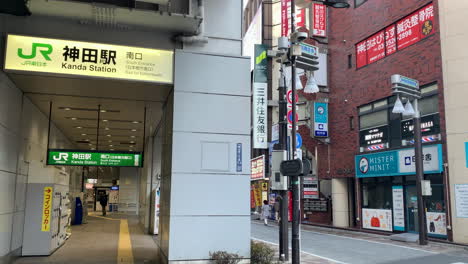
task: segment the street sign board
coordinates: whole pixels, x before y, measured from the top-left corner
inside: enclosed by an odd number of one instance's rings
[[[300,134],[298,133],[296,133],[296,148],[301,148],[302,144],[302,138]]]
[[[312,56],[317,56],[318,58],[318,47],[304,43],[300,43],[301,49],[303,55],[306,54]]]
[[[392,84],[401,86],[414,89],[419,90],[419,81],[397,74],[395,74],[391,76],[391,82]]]
[[[141,153],[125,152],[97,152],[78,150],[63,150],[49,149],[48,154],[47,165],[68,166],[101,166],[124,167],[142,167],[143,162]]]
[[[313,114],[314,112],[314,136],[317,137],[328,137],[328,104],[326,103],[318,102],[314,102],[314,106],[313,104],[314,109]]]

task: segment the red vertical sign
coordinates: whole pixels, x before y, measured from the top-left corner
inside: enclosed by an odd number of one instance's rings
[[[291,27],[291,0],[281,0],[281,35],[284,36],[289,36]],[[300,9],[299,11],[296,7],[296,18],[295,22],[296,28],[305,27],[306,25],[306,15],[305,9]]]
[[[396,52],[396,34],[395,25],[391,25],[385,29],[385,33],[386,49],[386,55],[388,55],[392,54]]]
[[[369,64],[379,60],[385,57],[385,36],[384,31],[381,31],[368,38],[366,42],[367,50],[367,63]]]
[[[321,4],[314,3],[313,6],[314,21],[313,22],[313,35],[316,36],[322,37],[326,37],[327,20],[326,19],[326,9],[325,5]]]
[[[366,40],[364,40],[356,45],[356,67],[359,68],[364,66],[367,65],[367,49]]]

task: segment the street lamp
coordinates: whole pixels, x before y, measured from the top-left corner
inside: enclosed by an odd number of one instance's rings
[[[421,98],[421,94],[418,81],[401,75],[396,74],[391,76],[392,90],[393,94],[397,95],[397,100],[392,111],[394,113],[401,113],[405,116],[413,116],[414,130],[415,159],[416,175],[417,201],[418,207],[419,241],[419,245],[427,245],[426,215],[423,195],[427,195],[425,190],[423,194],[423,185],[422,183],[424,179],[423,158],[421,135],[421,122],[420,113],[417,100]],[[407,97],[408,101],[404,109],[399,96],[401,95]],[[410,101],[410,99],[414,99],[414,108]]]
[[[347,0],[327,0],[322,2],[324,3],[322,4],[335,8],[349,8],[350,6],[350,5]]]

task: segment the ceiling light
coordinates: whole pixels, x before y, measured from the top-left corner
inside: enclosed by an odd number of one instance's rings
[[[109,145],[109,147],[113,147],[113,145]]]
[[[63,109],[66,111],[70,111],[72,109],[68,107],[67,107]]]
[[[82,129],[82,127],[80,126],[75,127],[78,129]]]
[[[99,111],[102,112],[103,112],[103,113],[108,111],[103,109]]]
[[[110,143],[113,141],[111,140],[107,141]]]
[[[87,144],[90,146],[92,146],[92,144]]]
[[[138,131],[135,129],[130,130],[133,132],[134,132]]]
[[[77,118],[76,117],[72,117],[71,120],[77,120]]]
[[[130,143],[135,143],[135,141],[130,141]]]
[[[135,138],[135,136],[131,136],[131,138]]]
[[[84,133],[80,135],[85,136],[88,135]]]
[[[109,135],[108,133],[107,137],[111,137],[110,133]]]
[[[133,150],[131,149],[128,150],[131,152],[133,152]]]
[[[140,122],[138,121],[132,121],[132,123],[137,124]]]
[[[107,128],[106,126],[105,130],[109,130],[108,126]]]
[[[95,148],[91,148],[91,150],[95,150]]]
[[[114,149],[110,149],[110,151],[114,151]]]
[[[135,146],[131,145],[128,147],[132,148]]]
[[[108,122],[108,120],[101,120],[104,122]]]

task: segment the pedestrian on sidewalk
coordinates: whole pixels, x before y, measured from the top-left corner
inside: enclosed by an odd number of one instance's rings
[[[105,216],[106,216],[106,208],[108,201],[107,196],[108,195],[105,194],[101,195],[100,199],[100,203],[102,208],[102,215]]]
[[[264,200],[263,203],[264,203],[261,209],[261,216],[262,216],[264,221],[264,225],[267,226],[268,224],[268,217],[269,217],[271,213],[270,210],[271,210],[270,205],[269,205],[267,200]]]

